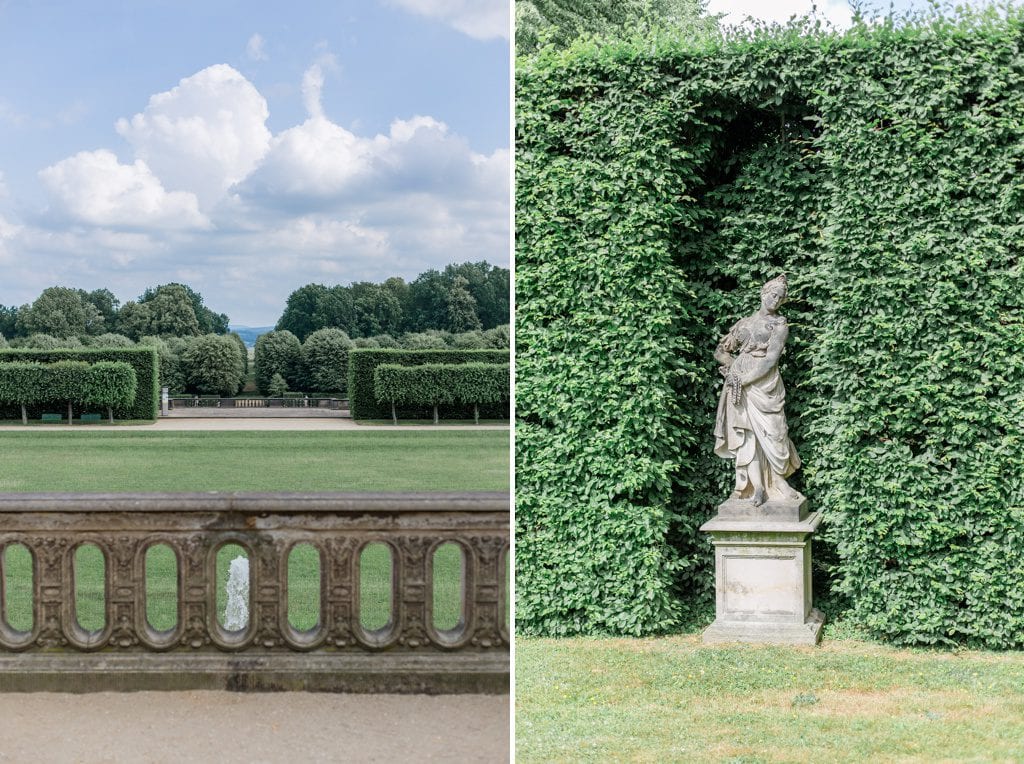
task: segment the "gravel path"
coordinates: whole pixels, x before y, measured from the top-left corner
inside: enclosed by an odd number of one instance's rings
[[[507,762],[510,754],[510,712],[508,696],[458,695],[342,695],[303,693],[248,694],[220,692],[141,692],[137,693],[53,694],[0,694],[0,762],[215,762],[219,763],[299,762]]]

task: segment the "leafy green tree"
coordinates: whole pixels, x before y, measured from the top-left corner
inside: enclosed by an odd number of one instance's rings
[[[80,290],[64,287],[49,287],[29,306],[25,306],[19,311],[16,321],[21,334],[41,333],[63,338],[76,337],[83,335],[101,333],[104,325],[103,317],[95,306],[84,298],[85,293]]]
[[[303,342],[313,332],[325,326],[323,313],[329,288],[320,284],[308,284],[292,292],[287,299],[285,309],[276,326],[276,330],[289,330]]]
[[[9,345],[5,336],[1,333],[0,334],[0,349],[9,347]]]
[[[282,398],[289,389],[287,382],[280,373],[275,373],[270,380],[268,387],[268,396],[275,398]]]
[[[401,306],[398,298],[392,290],[382,285],[369,282],[352,283],[351,290],[353,305],[353,323],[351,330],[357,336],[369,336],[397,331],[401,321]]]
[[[476,301],[467,289],[468,282],[463,276],[456,276],[447,296],[447,329],[454,333],[464,332],[481,329],[481,323],[476,311]]]
[[[159,367],[159,383],[161,387],[166,386],[172,394],[184,392],[185,388],[185,380],[181,366],[181,354],[188,343],[180,338],[170,338],[166,339],[154,336],[144,336],[139,339],[138,345],[154,347],[157,352]]]
[[[327,328],[311,333],[302,346],[302,365],[304,370],[306,389],[325,392],[336,392],[345,391],[347,384],[348,358],[349,350],[355,345],[345,332],[339,329]]]
[[[483,332],[483,337],[488,348],[502,349],[511,347],[510,326],[505,324]]]
[[[88,344],[91,347],[133,347],[135,344],[131,339],[121,334],[113,333],[105,333],[94,337],[90,338]]]
[[[460,349],[484,349],[488,347],[482,332],[479,329],[458,334],[453,337],[453,347]]]
[[[382,347],[380,341],[375,337],[358,337],[353,340],[354,347],[359,348],[378,348]]]
[[[411,350],[440,349],[446,348],[450,346],[451,335],[449,333],[436,330],[429,330],[424,332],[420,332],[408,333],[402,336],[400,343],[402,348]]]
[[[85,301],[93,305],[99,312],[103,318],[105,327],[109,329],[115,326],[118,308],[120,303],[114,294],[107,289],[103,288],[87,292],[83,290],[78,290]]]
[[[147,332],[161,336],[176,336],[180,337],[197,336],[201,334],[200,326],[191,297],[187,288],[179,284],[167,284],[148,291],[140,298],[139,303],[147,306],[151,315]]]
[[[71,337],[63,338],[41,333],[35,333],[26,338],[18,338],[16,346],[28,349],[38,349],[47,350],[65,348],[78,348],[83,345],[77,337]]]
[[[376,343],[375,347],[386,348],[399,348],[400,346],[399,342],[395,338],[395,337],[389,334],[380,334],[366,339],[372,340]]]
[[[274,374],[281,374],[293,389],[297,389],[301,368],[301,344],[298,339],[292,332],[285,330],[277,330],[260,335],[255,344],[255,379],[257,387],[262,394],[266,395],[269,391],[270,382]]]
[[[237,393],[240,388],[240,381],[244,379],[244,361],[236,342],[228,335],[207,334],[189,340],[181,358],[182,365],[188,389],[200,393],[231,396]]]
[[[646,31],[656,28],[678,30],[695,35],[712,31],[716,25],[715,20],[706,15],[707,0],[533,0],[524,2],[520,0],[515,5],[516,51],[518,55],[533,53],[546,42],[558,47],[564,47],[583,34],[604,37],[618,37],[633,30]]]
[[[510,271],[506,268],[498,267],[482,262],[447,265],[443,275],[449,281],[450,287],[454,285],[455,279],[460,276],[467,281],[466,287],[476,302],[476,312],[484,329],[510,323],[510,296],[511,292]]]
[[[148,304],[129,301],[124,304],[118,312],[116,326],[118,332],[133,339],[139,339],[145,336],[151,336],[152,315]]]
[[[0,305],[0,333],[9,338],[17,336],[17,330],[16,325],[18,313],[18,309],[15,305],[9,307]]]
[[[225,335],[229,330],[229,317],[225,314],[217,314],[205,306],[202,296],[187,285],[176,283],[170,283],[152,288],[148,288],[139,299],[140,303],[150,303],[157,300],[164,292],[173,295],[158,309],[152,309],[157,333],[165,334],[161,327],[169,324],[173,326],[179,321],[189,322],[186,318],[181,318],[186,314],[177,304],[183,294],[190,305],[196,320],[197,328],[193,335],[212,333]],[[162,313],[174,305],[172,315],[163,318]],[[185,328],[173,336],[189,336]]]
[[[236,332],[229,332],[226,336],[230,337],[237,345],[243,361],[243,372],[239,384],[240,389],[244,387],[247,381],[249,369],[248,354],[248,349],[240,335]]]
[[[447,326],[447,300],[449,288],[449,280],[439,271],[432,269],[421,274],[410,284],[409,291],[410,313],[403,327],[406,332],[417,332],[432,328],[439,328]]]

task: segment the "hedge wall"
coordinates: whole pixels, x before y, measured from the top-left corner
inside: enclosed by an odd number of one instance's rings
[[[510,397],[510,364],[467,363],[463,364],[427,364],[415,366],[404,366],[396,364],[381,364],[374,369],[374,392],[377,402],[390,405],[411,404],[431,407],[459,403],[478,407],[486,404],[508,401]]]
[[[123,348],[36,350],[0,349],[0,364],[7,362],[26,362],[49,363],[60,361],[79,361],[91,364],[103,361],[124,362],[134,370],[137,385],[132,401],[128,406],[114,406],[114,416],[119,419],[153,420],[157,417],[159,406],[158,364],[156,350],[151,347]],[[20,417],[20,407],[0,403],[0,418],[15,419]],[[50,410],[44,405],[32,405],[27,408],[30,416],[37,417],[45,410]]]
[[[509,350],[426,350],[418,351],[394,349],[354,348],[349,352],[349,370],[348,385],[350,409],[354,419],[391,419],[391,405],[378,402],[374,392],[374,369],[382,364],[396,364],[404,366],[416,366],[426,364],[462,364],[476,362],[490,364],[509,363]],[[473,404],[452,404],[438,406],[439,416],[444,419],[473,419]],[[398,418],[411,419],[424,419],[433,417],[432,407],[411,405],[397,405],[396,409]],[[509,418],[509,405],[507,401],[480,406],[480,416],[487,418]]]
[[[1024,647],[1024,352],[1024,296],[1021,260],[1024,225],[1024,69],[1022,13],[1012,11],[856,27],[841,36],[790,27],[699,45],[661,39],[551,51],[517,62],[517,626],[526,634],[658,633],[710,617],[713,580],[710,544],[696,530],[728,492],[731,464],[712,455],[711,425],[719,381],[712,355],[718,335],[757,306],[759,284],[785,270],[790,279],[790,338],[783,364],[791,434],[805,463],[796,483],[825,515],[814,574],[829,611],[894,642]]]

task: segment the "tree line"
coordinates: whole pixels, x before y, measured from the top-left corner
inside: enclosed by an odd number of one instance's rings
[[[382,283],[354,282],[348,286],[309,284],[296,290],[288,297],[285,309],[276,326],[276,330],[288,330],[302,342],[315,331],[326,328],[342,329],[351,339],[375,337],[383,335],[392,337],[435,330],[456,334],[493,328],[510,323],[510,273],[508,269],[480,262],[447,265],[442,272],[431,268],[409,283],[400,278],[390,278]]]
[[[103,288],[91,291],[60,286],[46,288],[34,302],[17,307],[0,306],[0,335],[8,339],[27,338],[37,335],[65,340],[84,339],[87,344],[97,344],[89,339],[114,334],[136,341],[146,336],[191,337],[207,334],[227,334],[229,320],[227,314],[217,313],[205,306],[202,296],[186,285],[171,283],[149,288],[136,300],[122,304],[110,290]]]

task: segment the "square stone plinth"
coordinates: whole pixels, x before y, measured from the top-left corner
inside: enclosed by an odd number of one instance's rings
[[[791,644],[817,644],[825,616],[812,606],[811,581],[811,537],[821,521],[816,511],[799,520],[765,519],[735,519],[734,513],[724,519],[721,514],[700,528],[710,534],[715,548],[716,580],[716,621],[704,632],[703,641],[708,643],[734,641]]]

